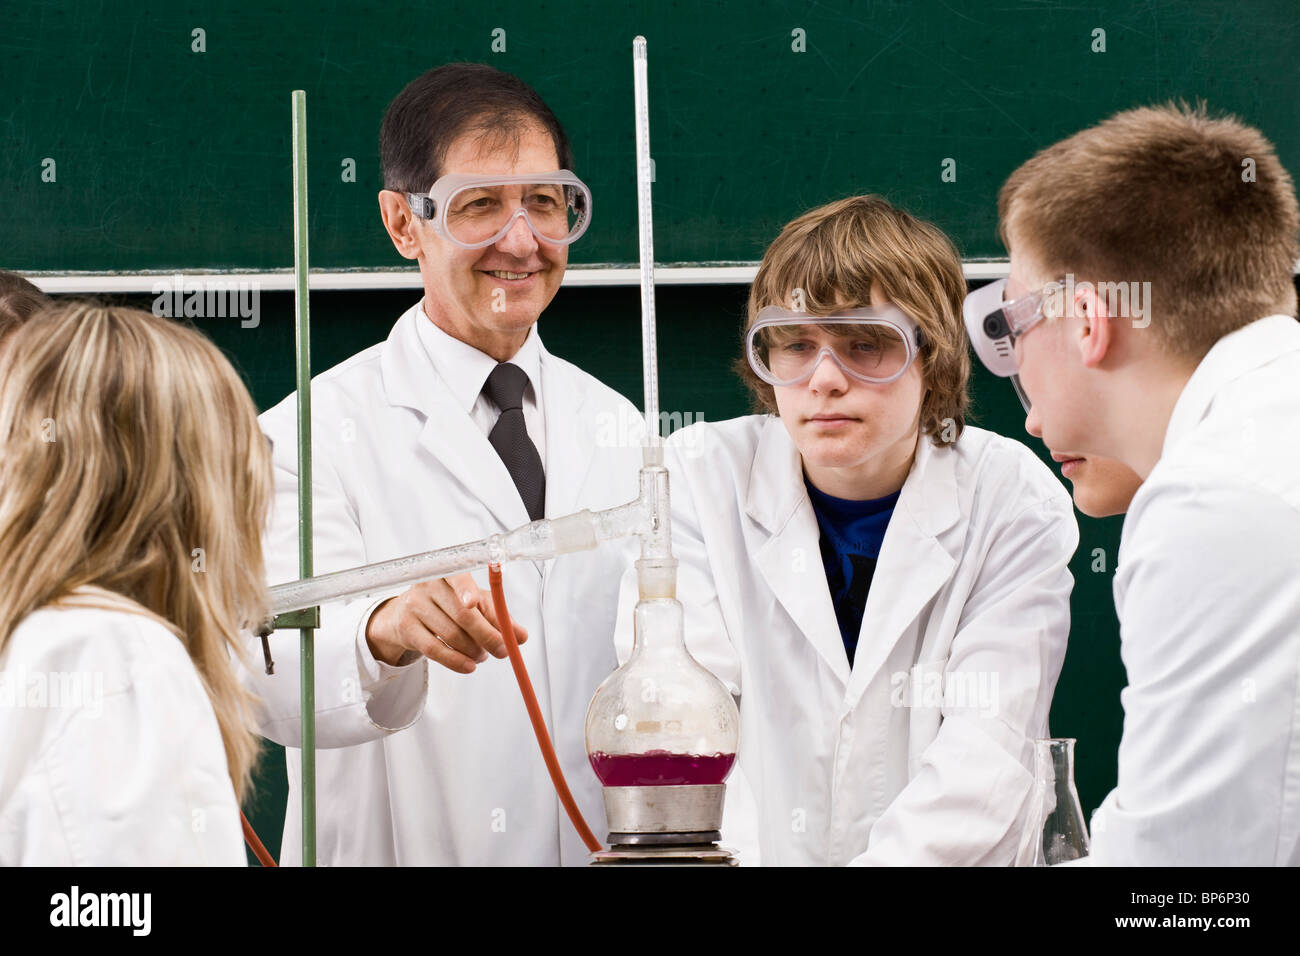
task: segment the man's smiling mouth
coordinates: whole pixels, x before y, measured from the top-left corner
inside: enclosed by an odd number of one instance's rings
[[[514,280],[526,279],[537,273],[535,272],[514,272],[503,270],[481,270],[488,274],[499,279]]]

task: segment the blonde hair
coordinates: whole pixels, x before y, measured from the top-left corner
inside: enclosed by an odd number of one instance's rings
[[[51,304],[51,300],[35,285],[16,273],[0,270],[0,340],[37,311]]]
[[[949,238],[937,227],[917,219],[875,194],[842,199],[809,211],[788,224],[765,253],[749,295],[746,334],[760,309],[772,304],[790,308],[795,290],[801,290],[802,307],[812,315],[828,315],[840,307],[869,307],[873,285],[920,326],[924,337],[919,356],[925,389],[920,418],[921,428],[938,445],[957,440],[964,428],[969,400],[967,390],[970,367],[961,309],[966,292],[960,257]],[[752,393],[756,411],[778,414],[773,387],[756,376],[743,354],[734,366]]]
[[[257,424],[255,407],[240,378],[218,349],[195,330],[138,310],[75,301],[38,313],[6,338],[0,350],[0,583],[0,652],[24,617],[49,604],[130,609],[164,623],[187,649],[216,714],[236,795],[243,800],[259,748],[252,709],[254,698],[239,685],[231,654],[244,655],[238,632],[264,619],[268,605],[261,541],[271,494],[270,453]]]
[[[1232,116],[1210,117],[1206,105],[1171,104],[1126,110],[1041,151],[1012,173],[999,193],[999,230],[1008,249],[1013,241],[1053,278],[1069,272],[1091,282],[1150,282],[1151,330],[1169,354],[1201,356],[1221,337],[1272,312],[1296,313],[1293,273],[1300,221],[1294,184],[1265,135]]]

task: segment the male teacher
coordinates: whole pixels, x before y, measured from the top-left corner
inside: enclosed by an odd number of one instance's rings
[[[312,387],[315,572],[320,574],[474,540],[540,519],[627,502],[637,495],[638,449],[597,441],[612,421],[635,421],[638,412],[624,397],[544,348],[536,323],[562,283],[570,243],[582,235],[590,214],[590,193],[572,171],[574,155],[559,121],[535,91],[515,77],[484,65],[446,64],[413,80],[388,107],[379,136],[384,185],[378,200],[385,229],[400,254],[419,264],[424,296],[398,319],[387,339],[313,379]],[[422,583],[384,599],[326,604],[316,636],[316,700],[319,743],[317,758],[317,862],[328,865],[549,865],[586,863],[589,858],[553,791],[499,634],[483,571]],[[502,568],[509,610],[521,631],[522,652],[568,781],[591,828],[603,836],[605,823],[598,783],[587,762],[583,736],[585,708],[598,685],[616,666],[613,638],[621,557],[604,548],[541,563],[517,562]],[[276,675],[251,677],[265,703],[264,734],[288,746],[289,798],[282,857],[287,864],[301,861],[297,642],[276,642]],[[271,583],[297,579],[296,404],[292,394],[261,417],[274,448],[276,494],[266,549]]]

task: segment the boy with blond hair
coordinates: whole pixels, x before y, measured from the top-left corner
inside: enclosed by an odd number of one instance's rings
[[[965,284],[957,250],[941,231],[876,196],[863,194],[817,207],[789,223],[766,251],[751,290],[737,367],[760,414],[680,429],[665,445],[672,486],[672,540],[689,650],[738,695],[743,731],[721,836],[747,862],[768,865],[1008,865],[1032,860],[1041,823],[1033,814],[1035,740],[1048,735],[1048,715],[1069,632],[1070,560],[1079,538],[1069,499],[1047,468],[1020,442],[966,424],[969,359],[960,313]],[[623,657],[631,650],[636,587],[631,570],[624,579],[618,634]]]

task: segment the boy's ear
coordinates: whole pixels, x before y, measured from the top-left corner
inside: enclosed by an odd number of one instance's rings
[[[1083,364],[1088,368],[1097,368],[1105,359],[1113,343],[1114,317],[1109,315],[1105,297],[1099,296],[1091,283],[1077,283],[1075,289],[1073,307],[1075,316],[1079,321],[1078,343]]]
[[[378,195],[381,218],[385,228],[399,254],[408,259],[415,259],[419,257],[420,245],[414,233],[417,226],[417,221],[410,208],[405,196],[397,191],[384,189]]]

